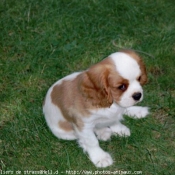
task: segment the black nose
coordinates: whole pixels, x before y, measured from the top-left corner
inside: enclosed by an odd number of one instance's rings
[[[140,100],[140,99],[142,95],[139,91],[138,93],[134,93],[132,97],[134,97],[132,98],[136,101]]]

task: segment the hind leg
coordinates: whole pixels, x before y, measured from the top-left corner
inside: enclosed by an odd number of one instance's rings
[[[69,132],[56,128],[50,128],[52,132],[57,138],[67,140],[73,140],[77,139],[76,135],[75,135],[74,131],[69,131]]]
[[[53,134],[58,138],[68,140],[75,140],[77,138],[73,127],[71,123],[70,123],[64,119],[55,121],[53,123],[53,120],[49,120],[52,118],[47,118],[47,120],[46,120],[49,127]]]
[[[46,121],[48,126],[54,135],[58,138],[68,140],[75,140],[76,138],[76,136],[72,124],[67,121],[66,120],[63,116],[60,110],[60,109],[53,105],[45,105],[43,109]]]

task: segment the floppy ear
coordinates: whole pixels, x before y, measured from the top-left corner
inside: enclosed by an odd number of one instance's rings
[[[83,94],[92,104],[93,105],[97,107],[110,107],[113,102],[113,101],[110,88],[108,82],[108,78],[110,71],[111,70],[103,65],[104,66],[102,66],[98,64],[92,67],[83,74],[81,85],[81,90]]]
[[[142,85],[146,84],[148,80],[147,77],[147,73],[146,68],[144,63],[140,58],[140,63],[139,61],[141,71],[140,84]]]

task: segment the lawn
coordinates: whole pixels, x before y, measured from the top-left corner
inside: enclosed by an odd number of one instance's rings
[[[99,174],[120,173],[151,175],[173,175],[175,172],[175,4],[174,0],[107,0],[24,0],[0,0],[0,36],[0,174],[52,174],[56,173],[63,174]],[[69,141],[59,140],[53,136],[47,126],[42,113],[42,103],[45,95],[50,85],[60,78],[75,71],[86,69],[91,65],[101,60],[110,54],[119,50],[121,48],[131,48],[139,51],[147,67],[149,82],[144,88],[145,96],[143,101],[140,105],[150,107],[150,114],[147,118],[139,120],[134,120],[127,117],[124,122],[131,130],[132,134],[129,138],[113,137],[107,142],[100,142],[101,147],[110,153],[115,161],[113,165],[104,169],[97,169],[90,161],[75,141]]]

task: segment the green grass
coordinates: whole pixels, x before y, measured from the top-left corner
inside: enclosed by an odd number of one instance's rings
[[[57,171],[69,174],[66,170],[78,171],[85,170],[94,172],[97,170],[75,141],[67,141],[59,140],[52,135],[45,122],[42,112],[42,102],[48,88],[58,79],[72,72],[85,69],[92,65],[111,53],[119,50],[119,48],[130,48],[151,54],[153,58],[143,54],[142,55],[147,66],[149,82],[144,88],[145,92],[145,96],[144,100],[140,105],[150,106],[151,110],[149,117],[141,120],[134,120],[126,117],[125,124],[130,127],[132,134],[129,138],[112,137],[111,141],[105,142],[100,142],[101,147],[110,153],[115,161],[112,166],[103,170],[108,171],[115,171],[119,170],[130,171],[141,171],[145,175],[172,175],[175,171],[175,57],[175,4],[174,0],[157,0],[153,1],[149,0],[109,0],[111,1],[99,0],[30,0],[0,0],[0,76],[0,175],[9,170],[14,171],[13,174],[19,169],[23,175],[27,170],[37,171],[38,170],[48,170]],[[117,46],[113,45],[114,40]]]

